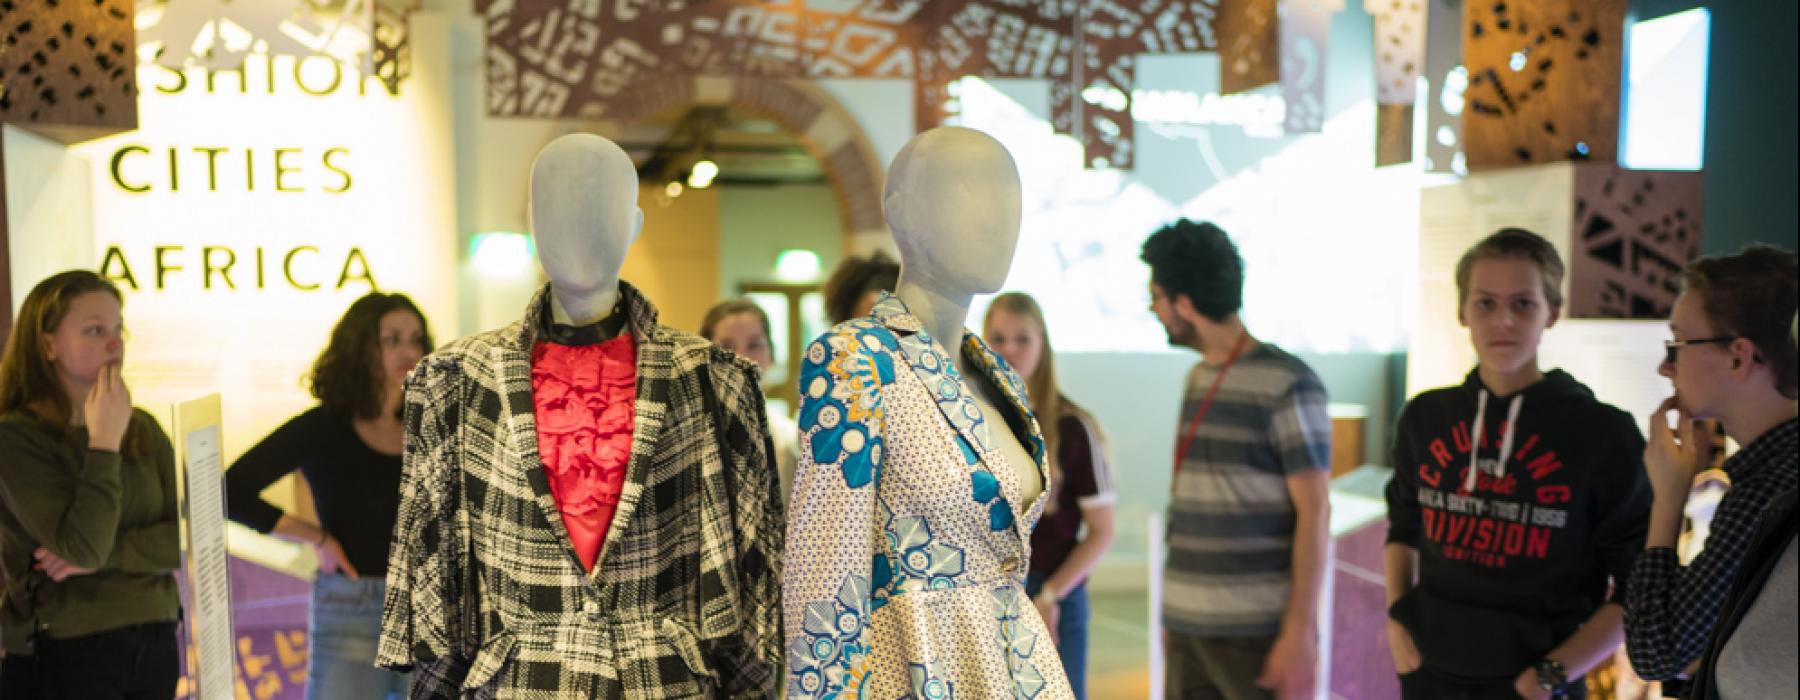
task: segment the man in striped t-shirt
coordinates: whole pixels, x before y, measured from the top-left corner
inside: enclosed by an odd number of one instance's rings
[[[1244,264],[1234,244],[1218,226],[1183,219],[1150,235],[1141,256],[1151,269],[1152,309],[1166,328],[1171,344],[1192,348],[1205,356],[1188,376],[1177,439],[1163,595],[1168,698],[1310,698],[1314,693],[1317,650],[1315,614],[1327,558],[1330,433],[1326,389],[1306,363],[1279,348],[1249,336],[1240,316]]]

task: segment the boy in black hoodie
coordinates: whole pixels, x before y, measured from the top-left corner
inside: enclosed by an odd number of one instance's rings
[[[1540,335],[1560,318],[1562,264],[1551,244],[1526,230],[1504,229],[1471,248],[1458,264],[1459,320],[1468,328],[1480,362],[1461,386],[1432,390],[1415,397],[1401,413],[1393,453],[1395,473],[1387,488],[1390,527],[1385,555],[1390,612],[1388,635],[1405,698],[1585,698],[1582,677],[1620,647],[1626,582],[1634,557],[1643,546],[1651,495],[1642,465],[1643,439],[1630,415],[1598,401],[1589,389],[1561,370],[1542,373],[1536,360]]]

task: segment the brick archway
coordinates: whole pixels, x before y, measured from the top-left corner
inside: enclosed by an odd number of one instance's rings
[[[643,84],[654,92],[640,93],[628,109],[608,114],[608,121],[626,124],[666,109],[694,105],[729,105],[769,118],[797,136],[821,166],[838,202],[847,253],[861,254],[893,247],[880,207],[885,170],[859,123],[834,97],[810,81],[786,79],[741,79],[710,77],[693,77]]]

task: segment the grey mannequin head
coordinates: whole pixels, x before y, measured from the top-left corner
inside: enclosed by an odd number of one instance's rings
[[[610,285],[615,287],[626,253],[642,229],[644,216],[637,204],[638,180],[635,166],[624,150],[609,140],[592,134],[576,133],[557,138],[541,150],[533,163],[530,182],[529,224],[543,268],[559,291],[593,292]]]
[[[902,282],[924,286],[951,297],[993,293],[1004,284],[1017,243],[1021,218],[1020,180],[1012,156],[997,140],[982,132],[960,127],[939,127],[915,136],[902,148],[889,169],[884,196],[884,213],[902,257]]]

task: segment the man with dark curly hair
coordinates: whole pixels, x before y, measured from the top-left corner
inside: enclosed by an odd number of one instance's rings
[[[1167,698],[1310,698],[1314,694],[1317,651],[1315,612],[1323,580],[1328,538],[1330,428],[1326,389],[1314,372],[1296,356],[1250,336],[1240,316],[1244,264],[1231,240],[1216,225],[1183,219],[1158,230],[1145,241],[1141,258],[1151,267],[1151,308],[1166,329],[1171,344],[1202,352],[1204,359],[1188,375],[1177,439],[1169,518],[1167,567],[1163,582]]]

